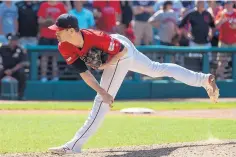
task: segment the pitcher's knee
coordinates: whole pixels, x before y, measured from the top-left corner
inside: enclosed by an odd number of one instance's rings
[[[168,67],[172,66],[171,64],[167,63],[163,63],[155,62],[153,61],[149,72],[147,72],[148,76],[153,77],[151,78],[160,77],[173,77],[172,70]]]

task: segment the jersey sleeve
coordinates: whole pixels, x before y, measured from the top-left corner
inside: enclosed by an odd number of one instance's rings
[[[70,65],[71,64],[76,60],[79,58],[79,54],[78,50],[79,51],[76,47],[71,44],[67,42],[62,42],[64,43],[59,43],[58,48],[60,52],[60,53],[62,56],[66,61],[66,63]]]
[[[214,19],[210,13],[209,12],[210,21],[209,25],[211,28],[215,28],[215,23]]]
[[[78,73],[82,73],[87,71],[88,69],[85,63],[79,58],[76,60],[71,64],[72,66]]]
[[[104,2],[98,1],[93,1],[93,8],[100,9],[103,7],[102,4]]]
[[[27,53],[25,49],[21,48],[18,49],[21,51],[19,58],[20,62],[28,61],[27,60],[27,54],[26,56]]]
[[[40,5],[37,15],[39,17],[45,18],[46,14],[45,16],[45,12],[46,2],[44,2]]]
[[[114,55],[121,51],[120,50],[122,45],[118,40],[113,38],[109,35],[104,32],[98,31],[93,30],[93,35],[90,36],[91,40],[92,42],[93,40],[93,46],[99,48],[105,52],[107,52],[109,54]]]
[[[65,5],[63,4],[65,3],[61,3],[60,8],[61,10],[61,14],[67,13],[67,10]]]
[[[179,28],[182,28],[188,23],[190,16],[191,13],[187,13],[189,14],[186,14],[182,20],[179,25]]]
[[[116,4],[114,4],[115,6],[116,13],[121,14],[122,13],[121,8],[120,2],[118,1],[114,1],[112,2]]]
[[[215,22],[221,19],[223,15],[223,11],[219,11],[215,18]]]

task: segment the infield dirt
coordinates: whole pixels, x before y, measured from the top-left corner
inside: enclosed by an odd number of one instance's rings
[[[210,140],[191,143],[181,143],[167,144],[157,145],[137,146],[121,147],[117,148],[107,149],[99,149],[87,150],[84,152],[80,154],[72,155],[63,155],[63,157],[119,157],[235,157],[236,155],[236,140],[226,141],[222,141],[215,139],[208,139]],[[0,155],[0,157],[55,157],[60,155],[55,155],[48,153],[18,153],[16,154],[4,154]]]

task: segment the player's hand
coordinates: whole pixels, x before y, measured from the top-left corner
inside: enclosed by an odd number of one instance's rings
[[[140,6],[139,9],[141,13],[145,12],[145,7]]]
[[[229,26],[233,29],[236,29],[236,24],[232,24]]]
[[[97,69],[102,70],[103,70],[110,65],[108,63],[104,63],[106,64],[103,64]]]
[[[212,32],[211,34],[210,32],[208,35],[209,40],[212,40],[213,36]]]
[[[110,107],[112,108],[113,107],[112,104],[114,102],[114,98],[108,93],[106,92],[102,94],[101,95],[104,103],[109,104]]]
[[[226,18],[221,18],[220,21],[221,24],[223,24],[229,20]]]
[[[99,69],[91,64],[87,64],[88,66],[95,70],[96,70]]]
[[[8,69],[3,72],[8,76],[11,76],[13,72],[11,71],[13,70]]]
[[[228,21],[228,18],[225,17],[226,11],[225,10],[221,13],[220,22],[222,24],[223,24]]]

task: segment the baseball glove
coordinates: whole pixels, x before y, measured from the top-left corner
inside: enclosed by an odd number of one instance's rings
[[[91,48],[85,56],[80,57],[82,61],[83,60],[85,63],[85,64],[93,68],[94,69],[98,69],[102,64],[106,63],[106,62],[108,58],[108,54],[97,48]]]

